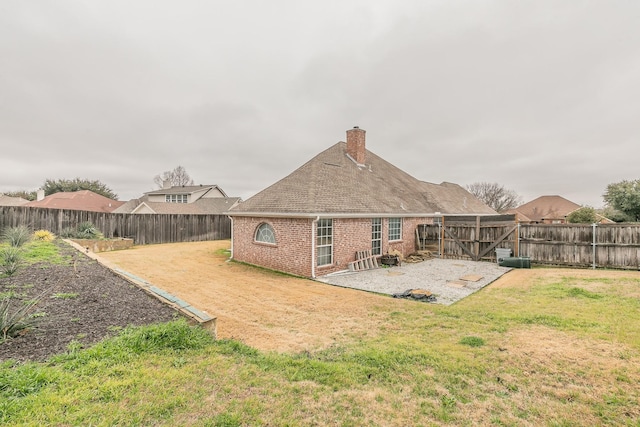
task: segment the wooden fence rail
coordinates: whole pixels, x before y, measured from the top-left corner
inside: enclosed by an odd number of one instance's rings
[[[640,270],[640,224],[518,224],[507,217],[497,218],[471,217],[445,218],[440,223],[419,226],[416,235],[418,248],[435,247],[442,258],[454,259],[495,260],[495,248],[511,249],[513,256],[525,256],[530,258],[532,263],[586,267],[596,267]]]
[[[141,245],[150,244],[229,239],[231,235],[231,220],[225,215],[191,215],[169,214],[122,214],[26,207],[0,207],[0,230],[9,227],[24,225],[34,230],[43,229],[48,230],[56,234],[61,234],[65,229],[74,228],[82,222],[90,222],[108,238],[124,237],[133,239],[135,244]]]

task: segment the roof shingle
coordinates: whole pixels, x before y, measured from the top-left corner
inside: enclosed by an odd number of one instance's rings
[[[459,185],[450,183],[434,184],[420,181],[367,150],[365,164],[359,166],[346,153],[346,142],[339,142],[316,156],[286,177],[241,203],[230,211],[230,215],[269,214],[288,215],[317,214],[379,215],[396,215],[403,216],[433,214],[439,212],[443,214],[495,214],[495,212]]]

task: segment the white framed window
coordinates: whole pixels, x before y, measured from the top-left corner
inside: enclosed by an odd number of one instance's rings
[[[317,223],[317,239],[316,243],[317,257],[317,266],[329,265],[333,263],[332,257],[333,249],[333,232],[332,219],[320,219]]]
[[[270,225],[266,223],[262,223],[257,227],[255,235],[255,241],[258,242],[273,244],[276,244],[275,233],[273,229]]]
[[[172,195],[167,194],[166,196],[165,194],[165,202],[170,203],[187,203],[187,194],[170,194]]]
[[[402,218],[389,218],[389,241],[400,240],[401,240],[402,236]]]
[[[382,249],[381,245],[382,241],[382,222],[381,218],[372,218],[372,255],[382,255]]]

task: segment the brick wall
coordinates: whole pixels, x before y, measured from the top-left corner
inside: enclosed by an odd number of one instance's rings
[[[240,217],[233,217],[233,256],[235,260],[307,277],[311,277],[311,229],[312,219],[266,218]],[[276,241],[276,245],[255,242],[255,235],[257,227],[263,223],[268,223],[274,230]]]
[[[235,260],[307,277],[312,277],[312,219],[261,218],[233,217],[233,257]],[[320,276],[347,269],[348,263],[355,260],[356,251],[371,249],[372,227],[372,220],[368,218],[344,219],[333,219],[333,263],[330,265],[315,267],[315,275]],[[402,240],[389,242],[388,237],[388,218],[382,218],[382,254],[396,249],[405,256],[416,251],[415,232],[417,225],[431,223],[432,218],[402,218]],[[261,223],[269,223],[275,232],[276,245],[254,242],[256,230]]]

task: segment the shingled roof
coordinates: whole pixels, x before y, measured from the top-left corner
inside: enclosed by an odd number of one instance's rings
[[[167,214],[196,214],[200,215],[207,214],[224,214],[233,206],[240,201],[240,197],[231,197],[203,198],[191,203],[177,203],[155,202],[150,202],[146,196],[141,198],[130,200],[116,210],[115,213],[144,213]]]
[[[520,220],[525,220],[533,222],[541,222],[545,220],[563,220],[572,212],[582,207],[581,206],[558,195],[547,195],[539,197],[516,208],[509,211],[509,213],[515,213],[519,216]]]
[[[124,202],[111,199],[96,193],[89,190],[80,190],[72,192],[60,192],[49,195],[40,200],[30,202],[24,205],[30,207],[37,207],[57,209],[80,210],[98,212],[112,212],[125,203]]]
[[[308,216],[326,214],[337,216],[408,216],[437,214],[495,214],[495,212],[459,185],[451,183],[436,184],[420,181],[364,148],[364,131],[360,130],[362,137],[361,155],[355,156],[346,142],[339,142],[316,156],[289,175],[231,209],[229,215],[245,216],[258,214],[262,216]],[[349,141],[349,130],[346,137]]]

